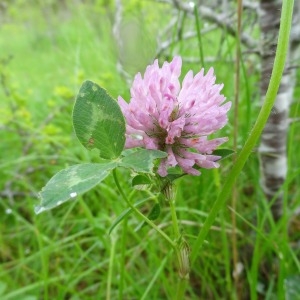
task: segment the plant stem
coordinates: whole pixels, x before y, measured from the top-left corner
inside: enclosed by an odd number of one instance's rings
[[[175,204],[175,200],[174,193],[168,193],[174,196],[172,198],[167,200],[169,203],[171,212],[174,235],[175,240],[176,244],[175,254],[177,259],[179,275],[179,279],[175,299],[178,300],[184,299],[184,297],[187,281],[189,277],[190,266],[189,265],[189,251],[187,243],[183,240],[180,232],[178,219],[177,216]],[[170,188],[172,189],[173,187],[171,184]]]
[[[176,211],[175,204],[175,200],[173,199],[169,201],[169,203],[171,211],[172,222],[173,228],[175,239],[176,241],[179,240],[180,236],[180,232],[178,222]]]
[[[242,0],[237,0],[237,21],[236,44],[235,69],[235,73],[234,90],[235,90],[234,97],[234,126],[233,149],[236,154],[237,152],[238,131],[239,125],[238,119],[239,115],[239,103],[240,81],[240,71],[241,49],[241,44],[240,39],[241,33],[242,9]],[[231,213],[232,228],[233,228],[231,239],[232,247],[233,271],[233,275],[236,297],[240,299],[239,275],[237,270],[239,257],[238,255],[236,227],[237,227],[236,220],[236,216],[234,212],[236,209],[238,194],[237,187],[234,183],[232,191],[232,198],[231,203],[233,210]],[[233,155],[233,164],[237,163],[236,162],[236,155]]]
[[[181,278],[180,279],[178,283],[176,297],[176,298],[174,299],[179,300],[185,299],[185,293],[187,282],[188,282],[187,279]]]
[[[122,300],[124,296],[123,293],[125,278],[125,268],[126,250],[127,231],[127,216],[123,221],[122,235],[121,240],[121,249],[120,268],[120,275],[119,284],[118,299],[121,300]]]
[[[117,187],[121,195],[130,208],[139,216],[150,226],[167,241],[172,248],[176,249],[176,243],[175,243],[159,228],[150,220],[137,209],[128,199],[122,189],[119,183],[116,172],[116,169],[114,169],[113,172],[113,177]]]
[[[271,112],[277,94],[284,68],[289,41],[294,0],[287,0],[283,1],[279,34],[277,48],[271,77],[264,103],[261,109],[256,122],[244,146],[240,152],[235,163],[232,168],[217,199],[214,204],[193,246],[191,256],[191,263],[193,264],[197,257],[199,251],[219,211],[227,200],[230,195],[232,188],[237,177],[243,168],[262,131]]]
[[[202,41],[201,34],[201,26],[199,18],[199,14],[197,6],[197,4],[194,4],[194,13],[196,26],[197,38],[198,40],[199,54],[202,67],[205,68],[204,56],[203,51]]]
[[[151,290],[153,287],[158,278],[158,277],[162,272],[167,262],[170,257],[170,256],[173,252],[173,250],[170,250],[169,252],[164,258],[161,262],[155,273],[149,283],[140,300],[144,300],[149,299],[148,295]]]
[[[113,236],[111,236],[111,245],[109,263],[107,282],[106,295],[106,300],[110,300],[111,298],[111,291],[112,281],[113,269],[115,258],[115,254],[116,238]]]

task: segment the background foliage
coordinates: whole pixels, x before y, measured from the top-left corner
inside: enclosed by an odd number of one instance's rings
[[[107,0],[83,1],[68,0],[60,1],[17,0],[1,2],[0,11],[0,141],[0,217],[0,295],[1,299],[139,299],[172,299],[178,274],[172,269],[170,249],[136,217],[131,216],[108,236],[108,231],[112,223],[126,208],[109,176],[99,186],[70,204],[35,217],[33,206],[38,203],[37,194],[54,173],[76,163],[100,161],[96,153],[86,151],[78,142],[73,131],[71,117],[75,96],[83,80],[90,79],[102,86],[115,98],[120,95],[129,100],[129,82],[137,71],[142,72],[157,54],[162,62],[177,53],[184,57],[184,75],[188,69],[199,70],[201,66],[199,56],[199,39],[195,36],[186,40],[183,34],[195,29],[195,19],[189,18],[183,13],[176,14],[171,5],[149,1],[124,1],[120,29],[116,34],[116,2]],[[237,185],[238,196],[236,229],[232,226],[230,205],[225,207],[211,231],[192,271],[188,299],[233,299],[238,288],[253,299],[270,299],[297,288],[292,285],[300,270],[299,253],[300,224],[295,212],[299,205],[299,156],[296,148],[300,138],[299,123],[293,122],[290,129],[289,146],[289,174],[286,183],[289,223],[274,223],[267,203],[260,188],[257,155],[253,153],[239,178]],[[187,176],[178,180],[177,205],[184,235],[192,241],[208,212],[232,163],[227,159],[219,170],[203,170],[200,177]],[[222,30],[214,28],[200,19],[200,25],[205,33],[201,37],[205,68],[214,66],[218,82],[224,82],[223,92],[229,100],[234,98],[234,72],[233,67],[236,39]],[[244,143],[255,120],[259,106],[259,60],[255,52],[243,55],[241,77],[238,148]],[[131,176],[129,170],[119,170],[122,185],[132,201],[154,196],[145,191],[131,190]],[[237,233],[241,270],[233,269],[231,238],[234,229]],[[248,12],[245,17],[244,30],[250,30],[254,40],[259,36],[255,16]],[[169,231],[170,215],[166,204],[158,221],[163,230]],[[292,105],[291,118],[299,118],[299,104],[300,90],[298,86],[295,92],[296,102]],[[229,136],[228,147],[232,147],[233,125],[231,112],[231,123],[219,134]],[[234,287],[233,272],[239,272],[241,287]],[[147,214],[151,207],[146,205],[140,209]],[[282,262],[280,252],[289,253]],[[290,234],[288,239],[284,239],[286,230]],[[179,25],[182,29],[182,35],[178,34]],[[278,278],[284,278],[286,283],[281,282]],[[170,46],[163,47],[170,40]]]

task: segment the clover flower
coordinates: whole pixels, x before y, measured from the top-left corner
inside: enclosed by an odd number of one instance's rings
[[[227,114],[232,102],[223,103],[226,99],[220,92],[224,84],[215,84],[214,71],[211,67],[205,76],[203,69],[194,76],[191,70],[186,74],[181,87],[179,80],[182,62],[181,57],[177,56],[170,63],[166,62],[160,68],[156,59],[152,65],[147,67],[143,79],[139,72],[135,77],[131,89],[131,99],[128,104],[120,95],[117,99],[126,120],[126,148],[142,147],[148,149],[155,149],[164,151],[169,155],[162,160],[157,171],[159,175],[163,177],[167,175],[167,168],[178,165],[186,174],[199,175],[199,171],[192,167],[196,165],[202,168],[216,168],[220,165],[216,162],[222,157],[211,154],[218,146],[229,139],[225,137],[208,140],[207,136],[222,128],[228,122]]]

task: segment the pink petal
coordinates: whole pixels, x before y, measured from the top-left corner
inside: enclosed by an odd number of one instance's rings
[[[131,99],[129,105],[122,97],[118,97],[118,102],[126,120],[126,147],[143,147],[147,149],[163,149],[169,156],[161,161],[158,172],[161,176],[166,176],[168,167],[179,165],[185,173],[196,175],[201,173],[192,167],[196,165],[203,168],[215,168],[220,165],[216,162],[221,157],[210,155],[218,146],[228,140],[226,137],[208,140],[207,136],[222,128],[228,121],[227,114],[231,106],[230,102],[223,104],[226,98],[220,93],[224,84],[216,84],[216,78],[213,67],[205,74],[203,68],[194,77],[192,71],[188,72],[183,80],[181,89],[179,79],[182,63],[181,57],[175,56],[171,62],[165,62],[160,69],[157,59],[152,65],[148,66],[143,77],[139,72],[135,77],[131,89]]]
[[[166,144],[172,144],[176,141],[174,140],[176,137],[180,137],[185,124],[185,118],[183,117],[181,117],[172,122],[170,124],[167,137],[166,138]]]

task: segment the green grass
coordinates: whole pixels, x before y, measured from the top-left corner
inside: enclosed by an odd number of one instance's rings
[[[109,6],[90,4],[75,4],[59,10],[55,5],[47,6],[40,1],[29,5],[10,5],[0,26],[0,74],[5,80],[0,89],[0,141],[0,186],[1,190],[0,207],[0,299],[174,299],[178,278],[173,253],[165,241],[147,226],[134,230],[142,223],[138,217],[131,215],[108,236],[108,230],[115,219],[127,208],[110,176],[96,188],[72,202],[38,216],[34,215],[33,206],[38,204],[37,193],[56,172],[67,166],[82,162],[97,161],[97,157],[80,146],[73,132],[71,121],[71,114],[75,96],[82,81],[86,79],[94,80],[109,91],[114,98],[120,95],[129,99],[129,87],[116,68],[118,49],[111,36],[113,8]],[[249,295],[250,299],[279,299],[285,293],[284,282],[289,279],[288,283],[296,282],[300,272],[299,223],[292,214],[299,205],[300,172],[297,142],[300,138],[299,123],[292,123],[289,133],[289,174],[284,188],[286,201],[286,217],[277,223],[273,222],[269,205],[262,194],[259,181],[259,165],[256,151],[252,153],[237,181],[238,199],[236,211],[237,228],[232,228],[229,201],[223,208],[209,233],[192,269],[186,299],[235,299],[236,293],[233,277],[231,237],[233,230],[237,230],[237,242],[240,260],[244,267],[239,279],[241,286],[240,295]],[[232,160],[226,159],[219,170],[203,170],[200,177],[185,176],[177,181],[176,205],[182,231],[189,244],[193,244],[232,166]],[[216,57],[216,62],[206,62],[206,68],[214,66],[218,83],[224,82],[224,93],[231,101],[234,96],[234,80],[233,63],[236,41],[228,36],[224,37],[218,30],[202,36],[204,57]],[[247,56],[243,60],[240,97],[238,148],[243,145],[257,117],[259,101],[259,72],[256,66],[257,60]],[[142,44],[153,43],[158,30],[168,23],[170,11],[162,5],[158,11],[151,8],[151,3],[136,4],[140,1],[130,1],[125,6],[126,24],[132,26],[131,20],[143,25],[135,36],[139,40],[143,36]],[[150,50],[142,55],[135,65],[132,56],[123,56],[124,65],[131,76],[140,71],[153,59],[153,49],[149,46]],[[131,173],[125,170],[118,170],[121,186],[133,202],[149,196],[145,191],[131,191]],[[173,46],[171,55],[178,53],[187,58],[199,56],[199,46],[196,38],[187,42],[182,41]],[[172,236],[170,208],[165,204],[156,223],[168,234]],[[230,112],[230,124],[219,134],[229,136],[228,148],[232,147],[233,125],[233,111]],[[183,75],[188,69],[199,70],[201,64],[184,64]],[[299,117],[299,104],[292,105],[291,117]],[[195,28],[194,20],[186,19],[185,28]],[[138,45],[128,48],[128,52],[138,51]],[[152,207],[146,204],[141,210],[146,213]],[[296,100],[300,94],[300,90],[296,89]]]

